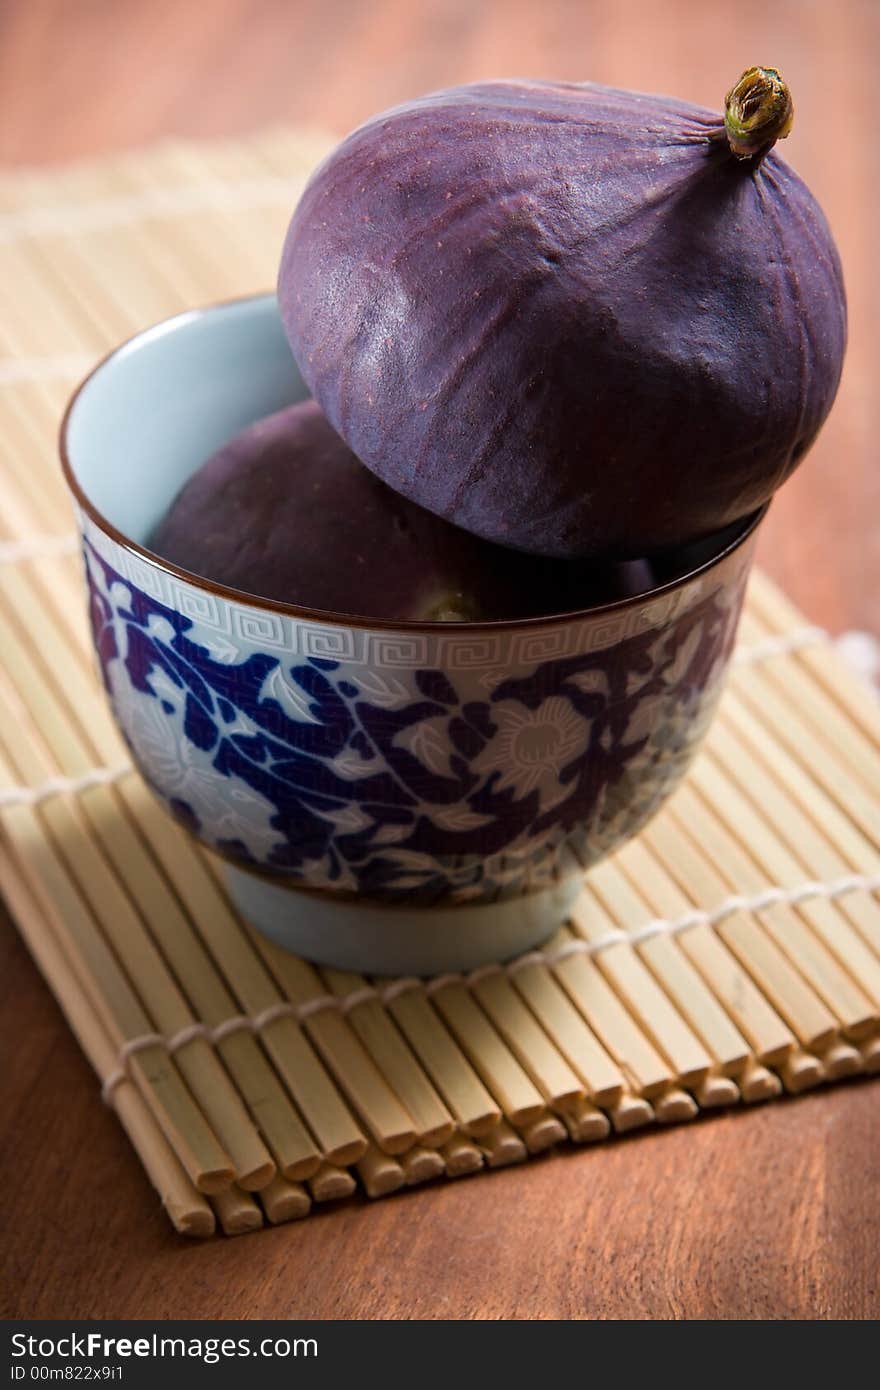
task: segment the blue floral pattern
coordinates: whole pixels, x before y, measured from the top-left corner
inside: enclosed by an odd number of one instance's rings
[[[152,787],[177,818],[224,856],[308,887],[418,903],[490,900],[540,889],[603,855],[642,825],[682,774],[710,718],[732,644],[747,565],[744,557],[708,585],[697,583],[666,620],[594,649],[484,672],[446,669],[440,664],[386,666],[282,651],[276,646],[230,642],[173,603],[164,602],[137,584],[106,557],[110,546],[85,544],[94,640],[108,693],[134,759]]]

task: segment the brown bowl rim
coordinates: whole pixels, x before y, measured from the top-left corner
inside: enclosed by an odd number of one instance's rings
[[[743,529],[717,553],[692,570],[640,594],[580,609],[520,618],[460,622],[373,618],[306,607],[260,596],[206,578],[169,561],[124,534],[103,515],[87,495],[75,475],[68,451],[68,437],[71,418],[80,398],[92,379],[108,364],[142,340],[190,320],[208,316],[216,310],[276,297],[271,290],[217,300],[209,304],[181,311],[136,332],[101,357],[77,385],[67,403],[60,423],[58,443],[62,470],[67,486],[81,508],[102,533],[124,550],[170,576],[227,601],[276,612],[296,620],[366,630],[463,634],[539,628],[609,615],[652,602],[687,585],[717,567],[753,535],[769,509],[769,501],[742,522]]]

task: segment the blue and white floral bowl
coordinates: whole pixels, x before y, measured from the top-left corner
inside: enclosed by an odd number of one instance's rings
[[[710,549],[702,566],[640,597],[562,616],[485,624],[392,623],[313,611],[262,599],[203,580],[155,556],[143,543],[182,484],[207,456],[248,423],[306,395],[283,335],[273,297],[263,296],[181,315],[133,338],[102,363],[73,396],[62,429],[62,460],[82,529],[95,645],[115,717],[147,782],[176,818],[227,861],[230,888],[246,918],[284,944],[316,960],[377,973],[433,973],[511,956],[546,938],[565,916],[584,868],[619,845],[643,825],[683,774],[712,714],[731,649],[758,522],[754,519]]]

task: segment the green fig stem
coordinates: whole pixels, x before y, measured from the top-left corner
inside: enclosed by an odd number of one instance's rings
[[[433,603],[424,605],[414,616],[423,621],[461,622],[476,621],[482,616],[475,604],[460,591],[449,591],[438,596]]]
[[[742,160],[763,158],[777,140],[787,138],[792,126],[794,110],[790,91],[777,69],[766,67],[752,67],[744,72],[725,99],[725,130],[730,148],[736,158]]]

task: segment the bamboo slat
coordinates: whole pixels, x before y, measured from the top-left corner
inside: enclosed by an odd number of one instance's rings
[[[420,1145],[416,1145],[400,1157],[400,1162],[404,1171],[407,1186],[414,1186],[441,1177],[445,1171],[444,1159],[437,1150]]]
[[[462,985],[452,984],[432,992],[432,1000],[470,1061],[501,1108],[514,1124],[525,1125],[540,1116],[546,1107],[540,1092],[478,1006],[469,992]],[[493,1133],[494,1127],[481,1136],[481,1144]]]
[[[359,1041],[349,1023],[336,1010],[313,1014],[305,1023],[305,1029],[380,1149],[389,1154],[404,1152],[416,1142],[416,1131],[414,1123]],[[302,1006],[325,993],[316,971],[309,965],[255,934],[254,939],[262,957],[289,1000]]]
[[[788,921],[791,937],[797,936],[800,963],[816,988],[853,1036],[877,1030],[877,963],[832,901],[819,899],[805,901],[794,908],[771,906],[763,910],[764,921]],[[789,850],[794,830],[782,837],[779,819],[772,820],[745,793],[742,780],[746,769],[756,770],[741,744],[736,744],[736,777],[730,747],[718,731],[714,731],[724,762],[703,758],[696,770],[695,784],[723,797],[723,820],[738,839],[748,835],[750,852],[759,867],[748,873],[743,855],[741,881],[759,890],[762,869],[772,882],[791,887],[804,881],[809,873],[807,862]],[[805,918],[812,930],[806,935],[799,928],[795,934],[795,918]]]
[[[524,1161],[528,1156],[528,1151],[525,1143],[505,1119],[489,1131],[479,1142],[488,1168],[497,1168]]]
[[[539,1025],[517,995],[509,979],[503,975],[493,974],[476,982],[473,987],[474,994],[508,1046],[540,1091],[547,1103],[564,1110],[585,1098],[584,1086],[547,1034]]]
[[[749,1043],[751,1056],[774,1065],[782,1062],[795,1045],[794,1035],[748,971],[744,969],[730,943],[739,940],[742,959],[751,958],[750,945],[760,938],[760,931],[743,915],[733,915],[714,929],[700,923],[678,934],[679,944],[726,1009],[731,1020]],[[695,907],[714,907],[725,897],[725,883],[701,858],[698,849],[678,827],[669,810],[656,817],[640,836],[637,850],[635,844],[622,852],[619,859],[625,869],[632,870],[656,915],[673,920],[684,916]],[[703,808],[691,799],[685,787],[676,796],[673,805],[693,825],[699,826]],[[650,855],[650,872],[644,872],[645,857]],[[729,1063],[728,1067],[737,1075],[738,1067]],[[671,865],[678,867],[674,876]]]
[[[714,1066],[730,1072],[738,1071],[750,1055],[748,1045],[689,961],[679,942],[670,937],[658,936],[638,946],[639,954],[712,1057]],[[621,852],[616,858],[598,866],[591,878],[593,888],[608,906],[613,903],[614,916],[627,930],[636,930],[651,918],[651,905],[624,875],[619,860],[635,868],[640,889],[649,895],[653,868],[649,857],[643,853],[634,861],[632,856],[642,848],[637,841]],[[699,1084],[704,1087],[711,1084],[707,1076]]]
[[[849,719],[868,736],[875,749],[880,743],[880,708],[873,692],[847,666],[838,654],[824,647],[806,647],[796,654],[795,666],[805,672],[843,709]],[[775,635],[798,629],[804,623],[800,613],[766,575],[756,571],[751,577],[749,587],[749,602]]]
[[[499,1122],[502,1117],[501,1110],[425,996],[416,992],[405,992],[389,1003],[389,1010],[442,1097],[463,1134],[477,1137]]]
[[[622,942],[602,951],[598,957],[599,967],[644,1030],[667,1059],[673,1072],[686,1084],[700,1084],[712,1068],[712,1059],[691,1029],[647,971],[635,951],[626,943]],[[597,941],[604,933],[596,914],[597,899],[601,897],[598,874],[608,866],[599,865],[590,877],[589,884],[572,909],[571,920],[586,941]],[[615,921],[621,921],[615,911]]]
[[[457,1134],[442,1147],[441,1152],[445,1165],[445,1170],[448,1177],[464,1176],[479,1171],[483,1164],[482,1152],[474,1142],[463,1135]]]
[[[594,962],[583,955],[570,955],[554,966],[559,982],[579,1009],[617,1064],[627,1083],[646,1098],[655,1095],[672,1086],[674,1072],[640,1029]],[[615,925],[597,902],[589,903],[589,915],[603,935]],[[551,952],[576,940],[576,933],[565,927],[550,943]]]
[[[440,1147],[452,1136],[455,1127],[453,1119],[396,1027],[387,1010],[376,999],[368,999],[350,1009],[347,1015],[361,1042],[412,1118],[419,1144],[432,1148]],[[368,982],[360,975],[326,968],[322,973],[330,988],[339,999],[346,1000],[368,987]]]
[[[851,776],[862,779],[869,789],[875,789],[880,781],[880,756],[875,745],[846,715],[840,705],[814,680],[805,680],[794,661],[775,659],[756,667],[733,668],[730,679],[731,688],[749,705],[758,702],[762,710],[768,697],[780,701],[788,713],[796,716],[796,727],[809,726],[807,737],[798,739],[795,754],[813,751],[815,743]],[[748,609],[743,616],[740,631],[742,641],[755,645],[780,634],[756,619]],[[784,738],[789,726],[781,727],[774,718],[774,727]]]
[[[212,1204],[224,1234],[231,1235],[245,1234],[261,1228],[263,1224],[263,1210],[248,1192],[234,1186],[215,1195],[212,1199]]]
[[[813,939],[807,927],[787,905],[772,905],[755,914],[734,912],[716,929],[804,1046],[821,1049],[835,1040],[841,1019],[831,1008],[838,1002],[833,987],[840,977],[832,957]],[[698,847],[695,853],[683,852],[675,862],[684,880],[695,884],[695,896],[716,905],[729,895],[761,888],[766,881],[736,838],[736,815],[731,816],[732,823],[717,814],[711,795],[715,774],[704,758],[677,799],[674,808],[679,826]],[[764,1055],[760,1060],[775,1063],[777,1057]],[[850,991],[850,982],[843,981],[844,990]]]
[[[268,1185],[260,1190],[259,1199],[269,1222],[274,1225],[300,1219],[309,1214],[311,1207],[311,1199],[303,1184],[289,1181],[277,1174]]]
[[[518,969],[513,976],[513,983],[543,1028],[580,1079],[586,1091],[596,1104],[612,1105],[621,1098],[625,1084],[623,1074],[577,1010],[573,1006],[546,966],[534,962]],[[583,1106],[582,1098],[575,1098],[564,1108],[571,1113],[581,1113]]]

